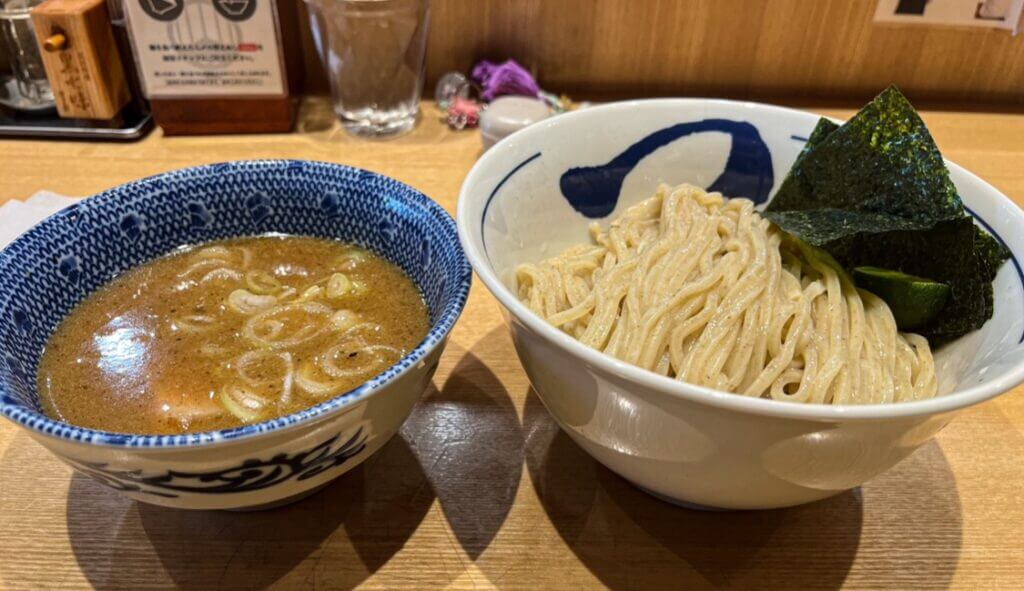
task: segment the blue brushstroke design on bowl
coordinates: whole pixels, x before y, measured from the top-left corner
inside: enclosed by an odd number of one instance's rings
[[[731,147],[724,170],[707,189],[735,197],[745,197],[757,204],[766,202],[774,183],[774,174],[770,150],[755,126],[748,122],[718,118],[676,124],[651,133],[628,147],[608,162],[602,165],[574,167],[563,173],[560,179],[560,188],[564,197],[575,210],[588,218],[599,219],[608,216],[615,210],[625,178],[643,159],[655,151],[678,140],[695,134],[713,132],[725,133],[731,137]]]

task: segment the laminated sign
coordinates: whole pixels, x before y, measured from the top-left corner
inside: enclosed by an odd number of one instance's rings
[[[280,36],[274,2],[270,0],[123,0],[136,60],[146,95],[150,98],[180,98],[234,96],[284,96],[285,92]]]

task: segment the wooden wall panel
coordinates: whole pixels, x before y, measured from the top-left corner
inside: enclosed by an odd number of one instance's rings
[[[1024,105],[1024,35],[1015,37],[1005,31],[878,24],[871,22],[876,0],[433,0],[428,59],[429,90],[438,76],[449,70],[467,71],[477,59],[513,57],[537,73],[544,88],[584,96],[707,95],[736,97],[867,98],[890,83],[897,83],[916,100],[930,99],[975,103]],[[307,42],[309,90],[324,92],[327,85]]]

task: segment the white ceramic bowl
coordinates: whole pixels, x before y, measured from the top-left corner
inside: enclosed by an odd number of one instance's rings
[[[961,409],[1001,394],[1024,380],[1024,279],[1018,262],[1024,253],[1024,212],[994,188],[953,163],[947,163],[964,202],[977,221],[1003,240],[1014,254],[995,280],[995,316],[981,329],[936,352],[941,395],[931,400],[892,405],[818,406],[751,398],[678,382],[632,366],[582,345],[532,313],[511,291],[513,269],[520,263],[538,261],[588,239],[587,227],[592,221],[605,222],[632,204],[649,197],[659,183],[692,183],[763,203],[777,189],[819,117],[809,113],[761,104],[699,99],[665,99],[611,104],[562,115],[521,130],[488,150],[470,172],[461,189],[457,217],[461,241],[475,271],[504,307],[517,353],[538,395],[566,433],[597,460],[650,493],[683,504],[720,508],[772,508],[811,502],[862,484],[900,461],[935,435]]]
[[[192,509],[251,509],[277,505],[302,497],[348,471],[377,451],[397,432],[432,377],[450,331],[464,306],[472,274],[460,248],[453,219],[439,206],[413,188],[369,171],[334,164],[300,161],[251,161],[226,163],[179,170],[123,185],[74,205],[46,219],[0,252],[0,414],[22,427],[34,439],[81,472],[137,500],[172,507]],[[357,388],[290,415],[226,430],[178,435],[133,435],[84,429],[42,415],[35,385],[35,369],[49,333],[74,305],[117,274],[185,244],[270,232],[316,236],[355,242],[374,251],[401,267],[421,289],[430,314],[431,328],[422,341],[403,358]]]

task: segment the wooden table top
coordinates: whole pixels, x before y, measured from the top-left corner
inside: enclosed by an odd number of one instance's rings
[[[592,460],[559,431],[527,384],[494,300],[478,280],[431,386],[398,437],[378,454],[313,497],[287,507],[262,513],[183,512],[135,503],[75,473],[7,421],[0,421],[0,588],[192,588],[455,589],[704,588],[1022,588],[1024,578],[1024,393],[1022,389],[963,412],[937,438],[894,468],[859,489],[804,507],[764,512],[704,513],[676,508],[647,496]],[[233,159],[282,157],[344,162],[391,175],[425,192],[453,213],[460,183],[482,150],[477,132],[451,132],[439,122],[437,108],[426,104],[424,121],[413,134],[396,140],[373,142],[347,137],[337,126],[325,100],[311,99],[305,104],[299,131],[291,135],[165,138],[158,131],[137,144],[0,140],[0,203],[46,189],[69,195],[86,195],[132,179],[180,167]],[[929,111],[922,114],[944,153],[1024,205],[1024,116]],[[821,109],[826,114],[847,118],[852,111]]]

